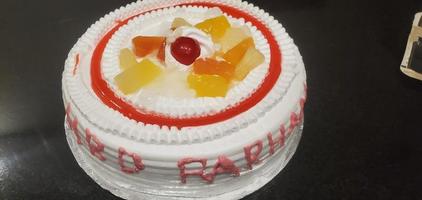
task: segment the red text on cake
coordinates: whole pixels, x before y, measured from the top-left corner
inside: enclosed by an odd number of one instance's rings
[[[104,144],[102,144],[98,138],[93,133],[92,134],[88,128],[86,130],[86,141],[89,148],[91,154],[96,157],[100,160],[104,161],[106,159],[103,154],[104,150]]]
[[[301,111],[300,109],[300,119],[303,119],[304,115],[304,108],[307,98],[307,86],[305,82],[304,85],[304,96],[300,99],[299,103]]]
[[[263,147],[263,142],[260,140],[257,141],[251,145],[244,147],[244,150],[245,158],[247,162],[248,168],[251,169],[253,168],[252,165],[258,163],[259,161],[259,157],[262,151]]]
[[[285,142],[285,129],[283,125],[281,125],[280,128],[279,133],[279,137],[274,139],[273,140],[273,136],[271,132],[267,134],[268,143],[269,147],[269,151],[270,155],[274,154],[275,152],[275,148],[278,146],[283,147]]]
[[[290,124],[288,132],[289,135],[293,132],[294,128],[299,124],[301,119],[300,118],[295,112],[292,112],[290,118]]]
[[[121,168],[122,171],[129,174],[136,173],[144,169],[144,165],[140,156],[135,153],[131,153],[127,152],[124,148],[120,147],[118,151],[119,155],[118,156],[119,164]],[[127,167],[125,164],[124,156],[128,156],[132,158],[134,167]]]
[[[235,176],[239,176],[240,174],[240,169],[236,166],[234,162],[225,156],[224,155],[220,155],[217,160],[211,172],[210,173],[206,173],[205,171],[207,162],[207,159],[189,158],[182,159],[178,162],[178,166],[180,171],[181,182],[186,184],[186,180],[188,176],[198,176],[202,178],[205,182],[212,183],[217,175],[226,173],[231,174]],[[201,169],[189,170],[186,169],[186,165],[192,164],[193,163],[198,163],[201,165]]]
[[[82,144],[82,143],[78,128],[78,121],[76,117],[73,119],[71,119],[70,112],[71,114],[71,110],[70,103],[68,103],[66,109],[66,116],[67,122],[69,126],[72,130],[73,133],[75,134],[76,138],[78,144]]]
[[[205,176],[204,175],[204,170],[206,167],[207,159],[191,158],[185,158],[179,161],[178,162],[178,167],[180,171],[180,175],[181,181],[182,183],[186,183],[186,180],[187,176],[199,176],[205,180],[207,180]],[[197,163],[201,164],[201,169],[189,170],[186,169],[186,165],[191,164],[193,163]]]

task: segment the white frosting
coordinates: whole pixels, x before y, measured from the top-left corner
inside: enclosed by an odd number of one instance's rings
[[[90,76],[90,62],[93,50],[103,35],[116,25],[115,21],[124,19],[138,13],[153,9],[192,1],[178,0],[146,0],[135,3],[111,13],[90,27],[70,51],[63,74],[63,98],[66,105],[70,105],[72,109],[70,116],[79,120],[78,129],[85,144],[77,146],[85,157],[90,158],[87,162],[94,167],[95,173],[104,176],[122,177],[113,179],[135,191],[135,185],[138,184],[150,189],[151,194],[161,194],[178,196],[203,197],[212,196],[233,190],[245,187],[245,183],[250,183],[259,179],[260,175],[254,170],[245,172],[244,147],[258,140],[266,142],[267,134],[271,133],[276,139],[280,125],[289,126],[291,112],[299,113],[301,108],[299,102],[305,95],[306,74],[302,59],[296,46],[279,23],[266,13],[250,4],[236,0],[212,0],[238,8],[256,17],[266,25],[272,32],[282,50],[282,73],[275,85],[266,97],[249,110],[223,122],[197,127],[187,127],[179,130],[174,127],[160,127],[156,125],[146,124],[129,119],[103,104],[92,90]],[[208,159],[207,167],[211,168],[219,155],[225,155],[236,163],[242,170],[241,176],[236,178],[228,175],[219,175],[212,185],[205,184],[201,179],[189,178],[188,185],[181,185],[177,163],[181,158],[192,157],[203,157]],[[156,17],[161,11],[155,11],[134,19],[127,25],[122,27],[113,37],[107,47],[102,60],[104,78],[113,73],[112,69],[105,66],[114,63],[116,53],[112,49],[119,49],[123,43],[122,39],[130,26],[142,22],[141,18]],[[129,151],[140,155],[146,168],[139,173],[128,175],[121,172],[117,160],[117,152],[119,147],[123,147]],[[85,134],[86,128],[92,131],[105,146],[105,153],[106,161],[100,161],[90,154],[86,147]],[[291,154],[290,148],[284,148],[272,157],[268,157],[269,145],[265,143],[260,158],[271,164],[257,165],[257,171],[262,166],[272,166],[278,164],[270,162],[279,155],[283,155],[282,160],[287,160]],[[159,111],[174,110],[174,113],[183,113],[184,106],[178,106],[176,99]],[[245,85],[239,84],[237,89],[233,87],[234,94],[248,87],[259,87],[259,83],[244,80]],[[205,8],[188,7],[180,8],[164,8],[163,13],[175,13],[182,9],[197,11]],[[72,72],[76,62],[76,55],[80,55],[81,60],[74,76]],[[218,100],[213,99],[206,103],[220,109]],[[125,158],[125,162],[129,167],[133,164],[130,159]],[[254,70],[248,78],[258,76]],[[264,55],[269,55],[269,48],[263,50]],[[69,137],[74,138],[74,134],[68,131]],[[294,133],[299,133],[300,129],[295,128]],[[299,141],[290,137],[288,141]],[[257,43],[263,39],[258,37]],[[157,188],[160,184],[164,188]]]
[[[182,37],[188,37],[193,39],[197,41],[201,49],[199,58],[206,58],[211,56],[219,49],[214,44],[210,36],[209,36],[202,31],[196,28],[192,27],[183,26],[178,28],[171,33],[167,37],[165,52],[166,57],[165,58],[166,67],[173,67],[178,69],[182,71],[186,71],[190,69],[190,67],[179,62],[175,59],[171,52],[171,45],[177,38]]]

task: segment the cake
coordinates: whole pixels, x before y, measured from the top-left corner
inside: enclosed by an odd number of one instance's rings
[[[127,5],[108,14],[90,27],[71,50],[65,63],[62,82],[63,98],[66,111],[65,126],[67,140],[78,163],[97,183],[117,196],[127,199],[238,199],[262,187],[279,173],[291,158],[299,142],[302,132],[307,89],[305,68],[298,49],[280,23],[269,14],[249,3],[236,0],[145,0]]]

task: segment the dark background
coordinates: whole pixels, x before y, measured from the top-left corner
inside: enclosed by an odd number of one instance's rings
[[[262,0],[253,2],[280,20],[299,46],[307,68],[309,91],[309,98],[305,113],[306,118],[304,134],[297,152],[285,169],[272,181],[257,192],[247,197],[247,200],[274,199],[422,199],[422,82],[415,81],[401,74],[399,67],[404,51],[414,14],[422,9],[422,0],[371,1],[367,0],[288,0],[276,1]],[[90,179],[76,163],[66,142],[63,125],[64,111],[61,96],[61,74],[68,51],[89,26],[105,14],[130,2],[125,0],[1,0],[0,5],[0,199],[117,199]]]

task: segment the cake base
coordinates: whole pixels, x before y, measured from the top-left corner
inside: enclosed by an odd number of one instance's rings
[[[303,119],[299,126],[294,130],[292,134],[287,140],[282,150],[275,153],[275,154],[258,165],[252,170],[238,177],[233,178],[236,184],[226,184],[222,187],[224,190],[220,188],[217,192],[207,187],[202,187],[196,188],[190,193],[179,194],[176,186],[173,191],[168,188],[156,188],[156,190],[152,190],[137,186],[133,187],[130,182],[132,180],[124,180],[116,174],[96,169],[102,169],[102,167],[92,160],[92,156],[82,151],[75,141],[73,132],[65,122],[65,127],[66,137],[73,155],[80,166],[90,177],[102,187],[117,196],[128,200],[149,199],[163,200],[178,199],[184,200],[195,199],[207,199],[212,200],[223,199],[227,200],[234,199],[239,199],[257,190],[273,179],[286,165],[292,157],[295,152],[300,140],[303,128]]]

